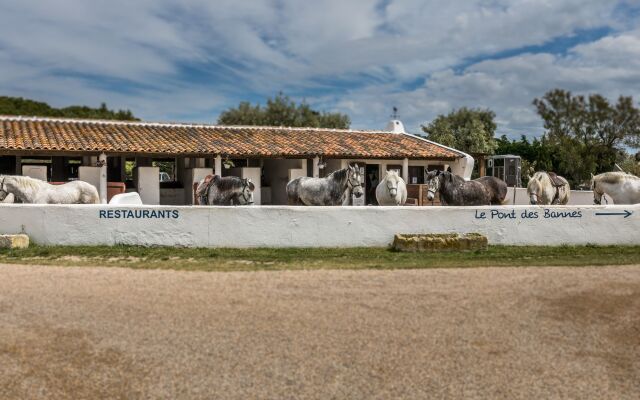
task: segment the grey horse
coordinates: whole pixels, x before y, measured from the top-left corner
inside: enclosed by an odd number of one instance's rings
[[[352,194],[359,198],[364,194],[361,182],[362,178],[360,171],[357,165],[335,171],[325,178],[300,177],[292,180],[288,183],[286,188],[287,192],[289,205],[327,206],[348,205]]]
[[[427,173],[425,179],[428,186],[428,191],[427,196],[428,200],[433,200],[436,192],[440,192],[440,200],[442,205],[451,206],[491,205],[492,195],[487,187],[481,183],[476,181],[466,181],[462,178],[450,172],[446,171],[435,170]]]
[[[196,196],[198,196],[199,204],[204,205],[249,205],[253,204],[253,193],[255,186],[250,179],[245,179],[233,176],[225,177],[221,177],[217,175],[211,175],[200,181],[196,191]]]
[[[500,205],[504,203],[507,195],[508,189],[507,183],[497,177],[489,176],[485,176],[474,180],[476,182],[483,184],[491,194],[490,205]]]

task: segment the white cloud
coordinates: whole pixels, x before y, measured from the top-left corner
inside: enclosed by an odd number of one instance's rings
[[[417,132],[420,124],[426,123],[437,115],[462,106],[490,108],[496,112],[499,123],[499,132],[517,136],[521,134],[538,135],[542,132],[541,122],[531,103],[534,98],[543,96],[547,91],[556,88],[571,90],[577,94],[600,93],[614,101],[620,95],[630,95],[640,99],[640,36],[637,31],[623,34],[576,46],[565,55],[537,54],[524,54],[503,59],[483,61],[468,67],[459,74],[448,68],[433,74],[423,86],[408,92],[378,91],[376,87],[370,87],[349,93],[338,105],[363,105],[351,108],[356,124],[374,124],[381,127],[387,117],[386,113],[370,114],[367,110],[379,110],[383,104],[394,104],[399,106],[403,117],[412,131]]]
[[[497,111],[503,131],[539,130],[539,122],[529,102],[554,86],[580,91],[598,91],[608,95],[637,94],[640,38],[637,23],[623,17],[616,2],[593,0],[491,0],[459,1],[392,0],[386,2],[369,0],[300,2],[296,0],[258,0],[249,2],[233,0],[193,0],[177,3],[166,0],[100,1],[61,0],[53,2],[24,0],[3,4],[0,19],[0,93],[35,97],[59,105],[108,102],[111,107],[127,107],[146,119],[188,118],[212,122],[216,112],[242,99],[269,96],[280,90],[298,94],[319,107],[351,113],[356,127],[369,128],[383,127],[392,106],[397,104],[412,130],[438,114],[463,105],[489,107]],[[578,45],[566,55],[525,54],[498,60],[481,61],[454,73],[467,60],[527,46],[543,44],[555,38],[605,26],[617,32],[596,42]],[[423,82],[417,89],[403,90],[410,82]],[[321,89],[323,96],[312,95]]]

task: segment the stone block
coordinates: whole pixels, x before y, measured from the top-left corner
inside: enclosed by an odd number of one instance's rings
[[[394,250],[405,252],[430,252],[463,251],[486,250],[488,245],[488,241],[487,237],[478,233],[469,233],[462,235],[455,233],[449,233],[447,234],[396,234],[392,246]]]
[[[15,234],[13,235],[0,235],[0,248],[5,249],[16,249],[27,248],[29,245],[29,237],[24,234]]]

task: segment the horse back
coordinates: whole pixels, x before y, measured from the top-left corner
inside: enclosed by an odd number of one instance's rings
[[[491,198],[491,204],[502,204],[507,196],[508,188],[507,184],[502,180],[496,177],[490,176],[486,176],[476,179],[475,181],[485,186],[488,191]]]

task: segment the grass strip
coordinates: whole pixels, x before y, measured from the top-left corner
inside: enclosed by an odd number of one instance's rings
[[[150,247],[128,246],[43,246],[33,245],[26,249],[10,250],[0,249],[0,263],[76,266],[114,266],[141,269],[161,269],[215,271],[295,270],[310,269],[406,269],[429,268],[461,268],[495,266],[583,266],[640,264],[640,246],[566,246],[552,247],[530,246],[491,246],[486,251],[439,253],[401,253],[383,248],[261,248],[251,249]]]

